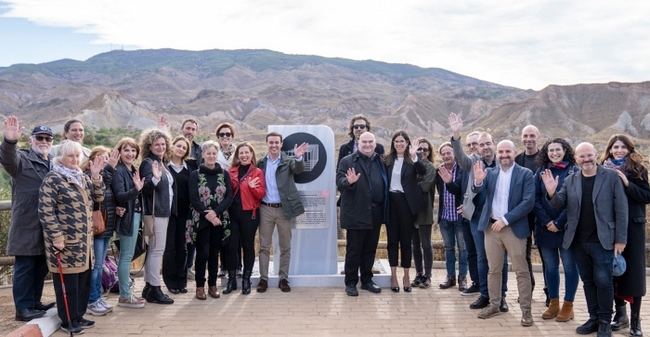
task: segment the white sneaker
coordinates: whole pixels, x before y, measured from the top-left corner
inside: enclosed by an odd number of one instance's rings
[[[107,299],[103,297],[99,299],[99,300],[102,306],[108,310],[108,312],[112,312],[113,308],[114,307],[105,300]]]
[[[98,316],[103,316],[105,315],[110,311],[104,307],[101,303],[101,299],[92,303],[87,306],[87,313],[91,315]]]
[[[131,296],[127,298],[119,297],[118,303],[117,305],[121,307],[132,308],[144,308],[145,304],[145,300],[137,297],[132,294]]]

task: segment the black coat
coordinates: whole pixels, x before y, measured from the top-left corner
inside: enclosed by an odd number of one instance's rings
[[[166,218],[170,217],[172,208],[176,206],[169,203],[173,201],[169,188],[171,182],[173,191],[176,189],[172,182],[169,181],[165,164],[161,162],[159,158],[152,155],[143,160],[139,168],[140,177],[145,179],[142,192],[143,198],[143,215],[154,215],[155,217]],[[158,161],[161,167],[161,169],[164,168],[160,180],[157,184],[153,184],[153,167],[152,165],[153,161]],[[155,199],[155,209],[152,214],[152,209],[154,206],[154,197]]]
[[[629,214],[628,227],[627,244],[623,252],[626,262],[626,272],[621,276],[615,278],[616,294],[622,296],[644,296],[646,292],[646,256],[645,241],[646,211],[646,204],[650,203],[650,187],[648,181],[633,177],[629,174],[626,174],[630,185],[624,188],[628,199]],[[644,170],[643,175],[647,177],[648,172]]]
[[[372,220],[372,196],[370,190],[370,181],[360,160],[363,160],[357,151],[341,160],[337,169],[336,180],[337,188],[341,193],[340,218],[341,228],[346,229],[358,230],[363,229],[372,229],[371,218]],[[382,222],[385,223],[388,218],[388,179],[386,175],[385,167],[378,155],[373,156],[374,163],[381,171],[382,177],[384,181],[384,212]],[[346,175],[348,168],[354,168],[356,172],[361,174],[358,181],[351,185],[347,181]]]
[[[130,169],[125,166],[122,162],[119,162],[115,169],[111,186],[116,206],[123,207],[127,210],[122,217],[116,217],[115,230],[119,234],[128,236],[132,235],[132,228],[133,216],[137,199],[142,197],[140,191],[137,191],[133,182],[132,173]]]
[[[425,207],[425,203],[427,199],[426,192],[422,191],[418,184],[418,175],[426,175],[426,167],[419,161],[414,163],[410,163],[404,160],[400,175],[401,183],[411,214],[415,216]],[[388,179],[388,185],[390,189],[390,184],[394,163],[386,166],[386,172]]]
[[[341,160],[345,157],[353,153],[354,151],[354,141],[353,139],[345,143],[340,146],[337,162],[337,167]],[[383,145],[380,144],[376,144],[375,153],[379,155],[383,155],[384,153],[384,149]]]

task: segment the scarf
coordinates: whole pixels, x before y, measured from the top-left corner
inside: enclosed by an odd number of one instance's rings
[[[564,169],[569,166],[567,165],[569,164],[568,161],[559,161],[561,162],[554,163],[552,162],[548,163],[547,168],[551,169],[552,168],[560,169]]]
[[[55,164],[52,169],[52,171],[56,172],[61,174],[79,186],[85,189],[84,182],[84,173],[79,169],[71,169],[64,166],[60,164]]]
[[[222,152],[224,156],[229,161],[232,154],[234,151],[234,146],[235,145],[231,144],[230,145],[227,150],[222,148]]]
[[[616,169],[621,170],[625,163],[627,157],[625,157],[621,159],[616,159],[610,158],[606,160],[603,164],[604,167],[611,169]]]

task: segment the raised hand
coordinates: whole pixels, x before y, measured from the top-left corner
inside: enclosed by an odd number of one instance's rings
[[[460,133],[463,127],[463,121],[461,117],[455,113],[451,112],[449,116],[449,125],[455,139],[457,139],[460,137]]]
[[[91,161],[90,166],[91,177],[93,180],[97,180],[101,179],[101,172],[105,166],[106,160],[103,156],[97,156]]]
[[[346,178],[349,184],[351,185],[357,182],[361,174],[360,173],[356,173],[356,170],[352,167],[353,168],[349,168],[346,173]]]
[[[162,131],[169,132],[170,128],[170,125],[168,121],[165,116],[161,115],[159,120],[158,121],[158,129],[160,129]]]
[[[484,170],[482,161],[476,161],[473,166],[474,179],[474,183],[476,186],[481,185],[487,174],[486,170]]]
[[[415,144],[419,144],[417,142],[416,143],[412,143],[408,145],[408,148],[410,156],[413,161],[415,161],[417,157],[417,152],[418,146]]]
[[[549,169],[545,169],[541,174],[541,178],[544,185],[549,196],[551,197],[555,194],[557,187],[559,183],[559,177],[553,177],[552,173]]]
[[[117,165],[118,164],[120,155],[118,150],[119,149],[115,148],[111,151],[109,158],[108,159],[108,164],[113,168],[115,168]]]
[[[137,171],[136,170],[133,176],[133,182],[135,187],[137,191],[141,191],[144,185],[144,181],[145,179],[144,177],[140,178],[139,172]]]
[[[440,176],[444,183],[450,183],[453,181],[453,177],[451,171],[450,171],[443,165],[441,165],[438,169],[438,175]]]
[[[260,185],[260,181],[259,177],[255,177],[255,178],[248,180],[248,185],[249,187],[254,189],[258,187]]]
[[[153,161],[152,166],[152,173],[153,175],[156,179],[160,179],[162,175],[162,169],[161,165],[163,165],[157,161]]]
[[[118,206],[115,207],[115,212],[118,217],[122,217],[125,213],[126,212],[126,208]]]
[[[3,134],[5,139],[11,141],[15,141],[19,138],[20,134],[20,125],[19,121],[17,117],[12,115],[5,118],[4,123],[4,130]]]
[[[308,149],[308,145],[307,143],[303,143],[299,145],[297,143],[294,147],[294,155],[296,158],[300,158],[305,154]]]

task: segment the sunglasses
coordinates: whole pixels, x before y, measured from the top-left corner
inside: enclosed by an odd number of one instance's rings
[[[418,147],[417,152],[430,152],[430,150],[425,148],[419,148]]]
[[[232,133],[226,132],[222,133],[218,133],[218,135],[217,133],[218,137],[222,138],[225,137],[231,137],[232,135]]]
[[[363,124],[359,124],[357,125],[353,125],[353,128],[357,130],[360,129],[366,129],[367,126],[365,124],[361,125]]]
[[[34,138],[38,141],[43,141],[52,142],[53,140],[53,138],[49,136],[36,135]]]

